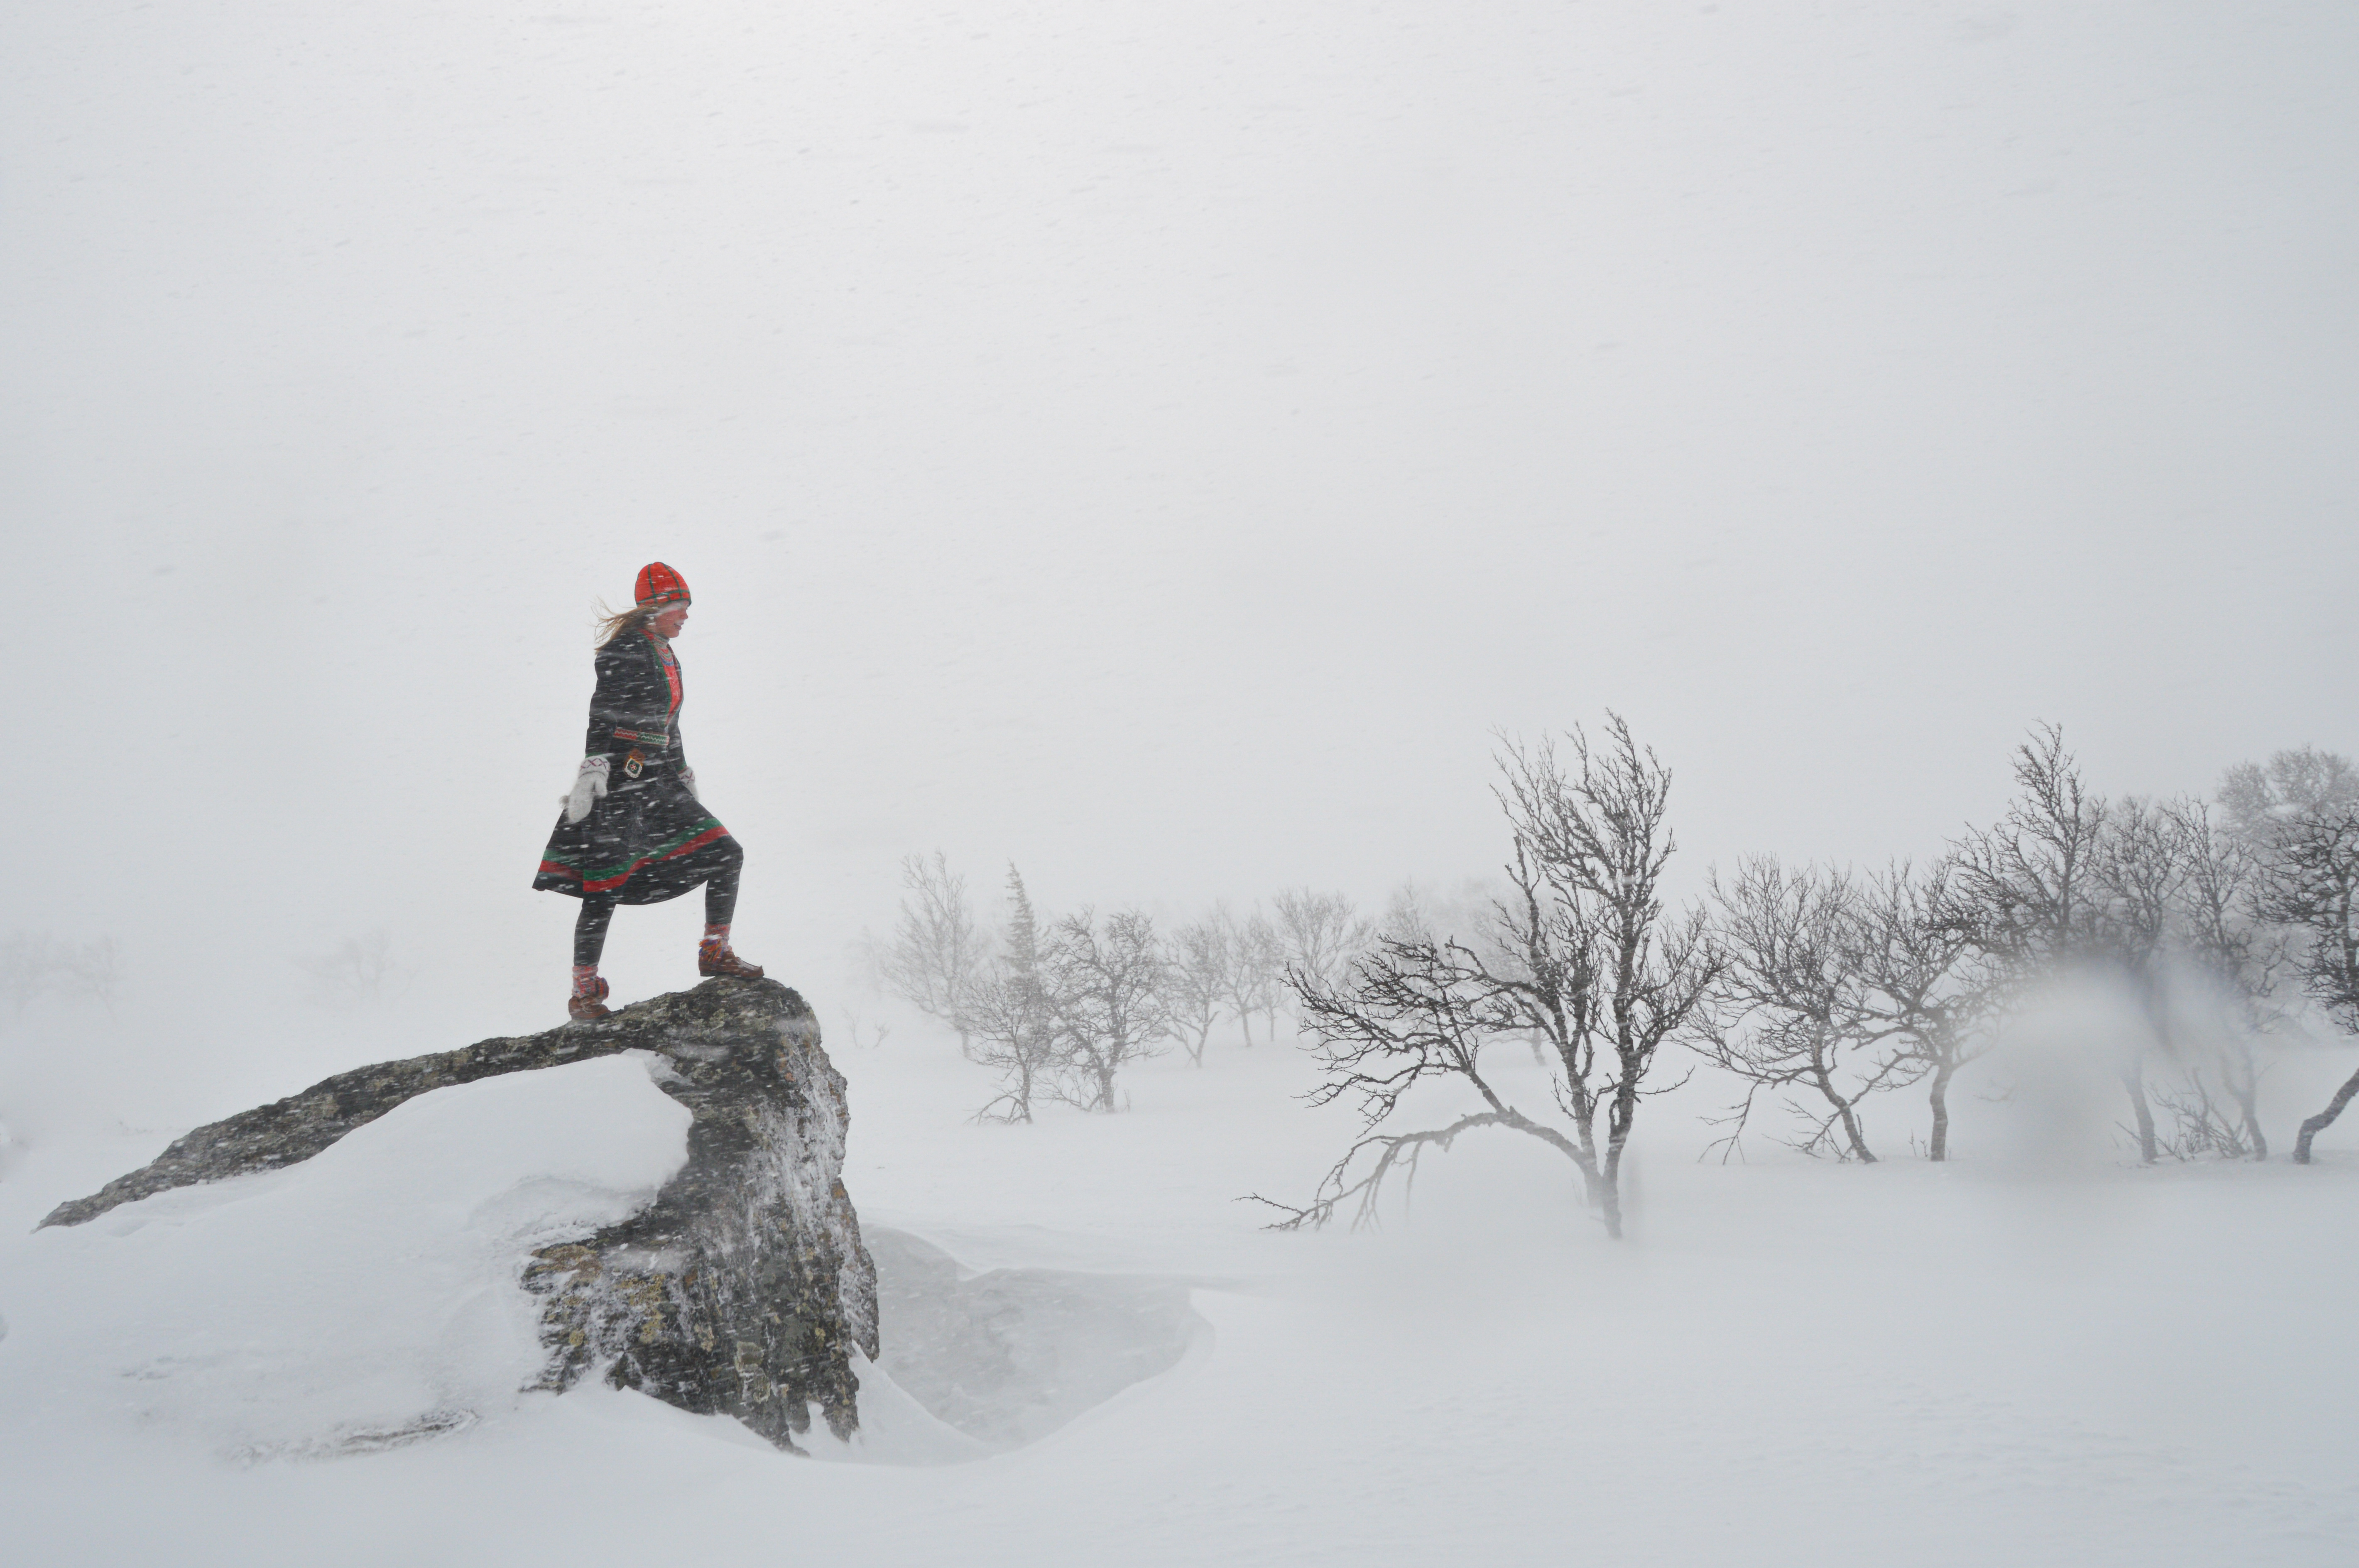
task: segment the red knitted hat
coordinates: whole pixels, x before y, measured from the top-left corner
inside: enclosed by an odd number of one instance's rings
[[[688,603],[691,596],[683,578],[674,569],[662,562],[653,562],[641,568],[635,582],[635,601],[641,606],[661,605],[672,602]]]

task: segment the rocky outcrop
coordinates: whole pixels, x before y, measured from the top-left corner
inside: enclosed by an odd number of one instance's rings
[[[848,1117],[844,1081],[821,1050],[818,1021],[798,993],[775,981],[716,980],[623,1009],[606,1019],[339,1074],[298,1095],[190,1132],[147,1166],[51,1212],[43,1225],[75,1225],[159,1191],[295,1164],[417,1095],[490,1076],[636,1050],[648,1052],[657,1086],[691,1112],[688,1160],[644,1211],[587,1238],[538,1250],[525,1265],[522,1285],[542,1297],[542,1338],[549,1356],[538,1386],[561,1390],[592,1370],[693,1412],[729,1414],[789,1450],[816,1402],[839,1437],[856,1425],[854,1349],[877,1357],[875,1273],[840,1176]]]

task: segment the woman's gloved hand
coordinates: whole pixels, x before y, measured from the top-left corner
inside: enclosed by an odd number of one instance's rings
[[[692,769],[683,769],[679,775],[681,784],[692,797],[701,804],[701,795],[698,790],[695,775]]]
[[[588,815],[596,799],[606,796],[609,784],[610,759],[603,755],[593,755],[583,758],[572,787],[562,802],[567,823],[578,823]]]

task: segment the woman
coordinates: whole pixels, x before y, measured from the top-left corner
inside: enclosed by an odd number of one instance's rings
[[[691,597],[679,573],[658,561],[638,572],[633,608],[603,619],[583,761],[540,863],[533,886],[579,898],[570,1017],[580,1022],[607,1015],[608,985],[596,969],[615,905],[661,903],[704,885],[707,924],[697,958],[700,975],[758,979],[765,971],[736,957],[728,942],[744,855],[736,840],[700,803],[693,773],[686,764],[677,721],[683,694],[679,668],[670,645],[687,620]]]

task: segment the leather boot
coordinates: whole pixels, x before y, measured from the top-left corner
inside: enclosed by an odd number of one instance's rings
[[[603,1000],[610,993],[609,984],[603,977],[594,980],[595,989],[586,994],[576,994],[570,998],[568,1004],[569,1019],[577,1022],[584,1022],[609,1016],[612,1010],[603,1005]]]
[[[761,967],[745,962],[735,954],[733,948],[723,947],[714,954],[700,949],[698,966],[699,976],[757,979],[763,978],[765,971]]]

